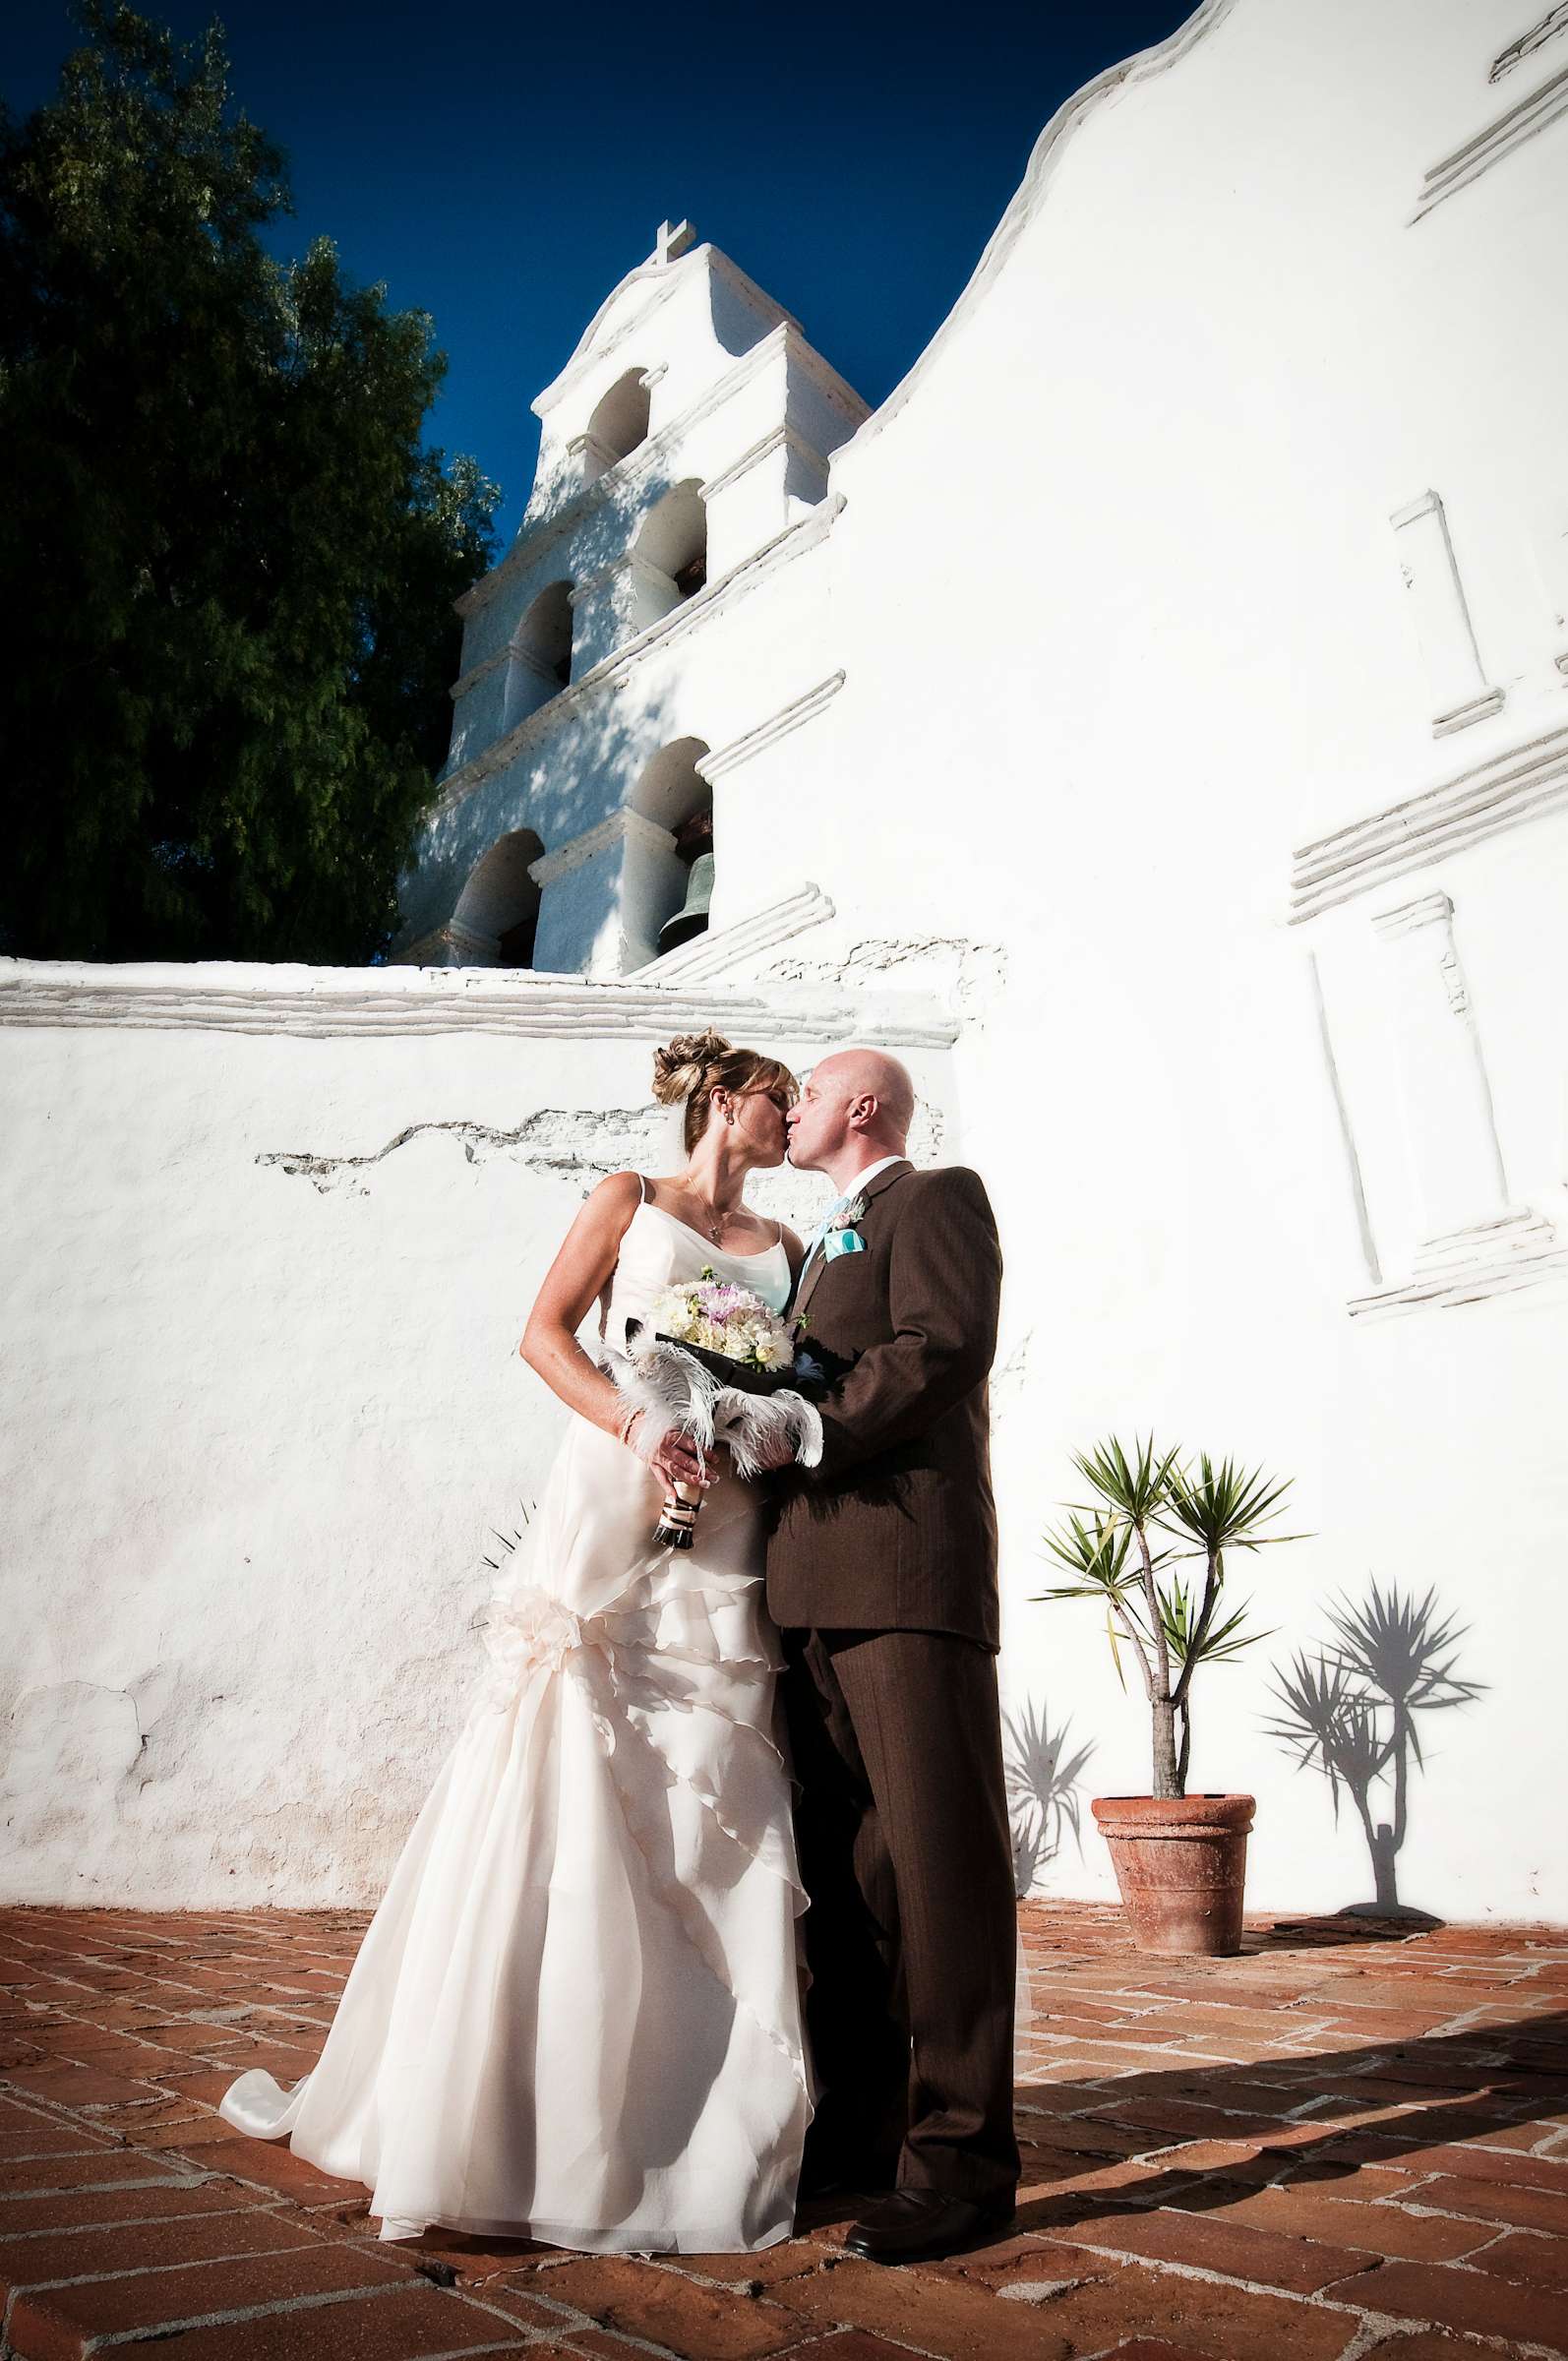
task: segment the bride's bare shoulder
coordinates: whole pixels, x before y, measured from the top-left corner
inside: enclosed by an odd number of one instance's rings
[[[616,1224],[623,1230],[647,1192],[642,1177],[633,1170],[611,1173],[596,1184],[585,1199],[584,1210],[598,1223]]]

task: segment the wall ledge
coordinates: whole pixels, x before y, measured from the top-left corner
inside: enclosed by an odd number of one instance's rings
[[[935,999],[922,995],[727,991],[705,984],[694,990],[633,978],[600,980],[517,970],[391,967],[336,969],[227,963],[111,965],[0,959],[0,1028],[203,1030],[320,1039],[475,1032],[517,1037],[575,1035],[585,1040],[645,1039],[716,1023],[733,1038],[828,1042],[862,1039],[885,1046],[939,1050],[955,1042],[957,1025]]]
[[[814,883],[808,881],[800,889],[722,929],[710,931],[633,972],[637,983],[683,986],[719,976],[836,915],[834,904]]]
[[[1383,1318],[1434,1307],[1457,1307],[1568,1276],[1568,1245],[1550,1221],[1530,1209],[1512,1211],[1421,1244],[1416,1253],[1412,1278],[1351,1301],[1347,1307],[1353,1319]]]
[[[1532,820],[1568,801],[1568,727],[1512,748],[1416,797],[1357,820],[1298,849],[1293,857],[1291,924],[1303,923],[1390,878]]]

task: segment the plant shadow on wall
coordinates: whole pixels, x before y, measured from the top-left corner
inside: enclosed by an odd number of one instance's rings
[[[1053,1732],[1045,1706],[1026,1700],[1017,1714],[1003,1713],[1004,1761],[1017,1895],[1028,1897],[1044,1869],[1055,1859],[1068,1833],[1082,1850],[1077,1786],[1094,1749],[1092,1741],[1065,1754],[1070,1716]]]
[[[1430,1926],[1440,1922],[1400,1901],[1396,1865],[1408,1834],[1412,1781],[1424,1768],[1420,1718],[1466,1706],[1483,1693],[1485,1685],[1459,1677],[1457,1648],[1469,1628],[1440,1613],[1434,1589],[1418,1600],[1392,1583],[1385,1592],[1375,1581],[1362,1604],[1343,1604],[1328,1616],[1335,1638],[1314,1652],[1299,1651],[1273,1686],[1283,1710],[1268,1726],[1302,1769],[1316,1769],[1328,1782],[1337,1826],[1342,1788],[1353,1804],[1370,1855],[1374,1885],[1372,1902],[1348,1906],[1344,1915],[1375,1915]]]

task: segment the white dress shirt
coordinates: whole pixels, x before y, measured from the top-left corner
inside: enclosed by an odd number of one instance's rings
[[[800,1271],[802,1281],[816,1254],[837,1212],[863,1191],[870,1181],[892,1165],[908,1161],[903,1153],[883,1157],[855,1176],[848,1188],[832,1201],[810,1243]]]

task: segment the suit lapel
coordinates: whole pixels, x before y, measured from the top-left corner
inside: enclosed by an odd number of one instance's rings
[[[805,1313],[828,1261],[824,1241],[813,1255],[800,1292],[792,1307],[791,1316],[798,1317]],[[859,1193],[865,1197],[869,1205],[888,1187],[913,1168],[906,1159],[882,1169]]]

